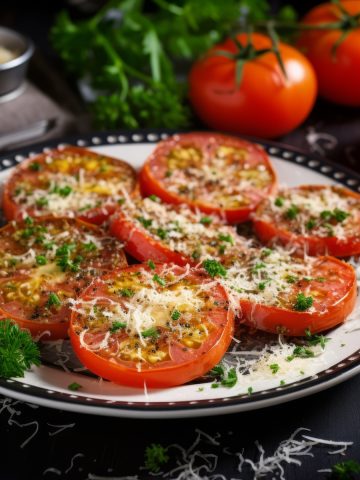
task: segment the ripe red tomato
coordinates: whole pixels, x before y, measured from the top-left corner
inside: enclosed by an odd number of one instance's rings
[[[66,338],[70,316],[71,301],[77,297],[81,289],[87,287],[96,275],[102,275],[117,266],[126,266],[127,262],[120,243],[104,234],[98,227],[76,219],[56,218],[45,218],[34,220],[28,218],[26,222],[11,222],[0,230],[0,318],[10,318],[22,328],[28,329],[34,337],[47,331],[45,340]]]
[[[152,271],[148,266],[140,264],[113,272],[97,280],[82,294],[72,315],[69,335],[75,352],[83,364],[94,373],[119,384],[143,388],[145,383],[147,387],[163,388],[183,384],[205,374],[219,362],[229,346],[233,334],[234,314],[229,310],[225,291],[221,286],[216,284],[202,271],[171,265],[157,265]]]
[[[297,127],[307,117],[313,106],[317,92],[316,76],[310,63],[299,51],[288,45],[280,43],[279,48],[287,75],[286,79],[274,53],[267,53],[245,63],[240,86],[236,86],[236,61],[214,53],[219,50],[236,54],[238,48],[231,38],[214,48],[192,66],[189,79],[189,93],[191,102],[196,112],[205,124],[215,129],[268,138],[280,136]],[[250,36],[255,49],[266,49],[272,46],[270,38],[261,34],[255,33]],[[244,46],[247,41],[247,34],[238,34],[237,39]]]
[[[357,28],[351,29],[345,39],[339,44],[334,53],[334,47],[342,35],[341,29],[322,30],[307,30],[302,32],[297,42],[297,46],[303,51],[312,64],[317,75],[320,95],[336,103],[352,106],[360,106],[360,19],[357,19]],[[303,18],[302,23],[307,25],[316,24],[332,23],[341,21],[341,9],[334,3],[324,3],[314,8]],[[342,7],[351,15],[360,14],[360,0],[348,0],[341,3]]]

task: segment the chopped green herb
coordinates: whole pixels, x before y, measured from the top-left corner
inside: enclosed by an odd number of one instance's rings
[[[126,288],[120,290],[120,295],[124,297],[128,297],[128,298],[132,297],[135,293],[132,289]]]
[[[256,273],[260,270],[266,267],[267,266],[263,263],[259,263],[255,264],[252,268],[252,273]]]
[[[165,286],[166,285],[166,281],[157,274],[156,273],[153,277],[153,281],[154,281],[161,285],[161,286]]]
[[[81,385],[76,382],[74,382],[68,385],[68,389],[72,391],[77,391],[82,388],[82,385]]]
[[[287,219],[291,220],[295,219],[299,211],[298,207],[296,205],[292,204],[290,208],[285,212],[285,215]]]
[[[249,386],[251,387],[248,387],[247,392],[249,396],[253,393],[253,387]]]
[[[288,283],[292,284],[297,282],[298,280],[298,278],[292,275],[287,275],[285,278],[287,282]]]
[[[344,221],[344,220],[350,216],[350,213],[348,213],[337,208],[335,208],[333,213],[333,217],[336,221],[340,223]]]
[[[160,334],[157,328],[156,327],[152,327],[148,329],[140,333],[143,338],[154,337],[158,337]]]
[[[211,259],[206,259],[202,264],[202,265],[209,275],[213,278],[216,276],[219,276],[226,277],[227,273],[226,269],[225,269],[221,263],[215,260]]]
[[[208,225],[212,223],[213,219],[212,218],[208,216],[205,216],[200,219],[200,223],[204,225]]]
[[[175,321],[179,320],[179,319],[181,316],[181,312],[175,309],[174,309],[171,315],[171,319]]]
[[[234,245],[234,241],[233,237],[229,234],[224,234],[220,233],[218,237],[219,239],[219,240],[227,242],[231,244],[232,245]]]
[[[294,348],[292,355],[289,356],[285,359],[289,362],[293,360],[295,358],[311,358],[315,356],[313,351],[303,346],[298,346]]]
[[[313,297],[310,296],[306,297],[303,293],[299,293],[297,296],[296,301],[293,308],[297,311],[305,311],[309,309],[313,304]]]
[[[37,265],[45,265],[47,264],[47,260],[45,256],[43,255],[38,255],[35,257]]]
[[[173,172],[169,170],[168,169],[165,173],[165,177],[167,178],[171,177]]]
[[[69,196],[71,194],[72,190],[73,189],[69,186],[65,186],[63,187],[57,188],[56,192],[53,193],[58,193],[60,196],[65,197]]]
[[[332,476],[337,480],[350,480],[354,478],[353,474],[360,474],[360,462],[350,459],[345,461],[338,463],[332,466]]]
[[[226,373],[222,365],[217,365],[213,367],[213,369],[208,373],[212,376],[215,376],[219,378],[219,383],[216,383],[212,384],[212,388],[217,388],[221,385],[226,387],[231,388],[237,383],[238,377],[237,379],[237,374],[235,368],[230,368]]]
[[[260,291],[264,291],[266,287],[266,282],[261,282],[258,284],[258,288]]]
[[[119,205],[123,205],[125,202],[126,201],[125,198],[120,198],[117,200],[117,204]]]
[[[141,217],[137,217],[137,219],[145,228],[149,228],[152,224],[152,220],[150,219],[145,219],[144,217],[140,216]]]
[[[145,468],[151,472],[156,473],[160,471],[161,466],[165,464],[169,461],[169,457],[166,453],[168,448],[165,448],[159,444],[154,444],[154,443],[147,447],[146,446],[145,455]]]
[[[31,365],[40,365],[40,352],[38,347],[27,330],[22,330],[9,319],[4,319],[0,321],[0,377],[4,378],[17,377],[23,377],[25,371],[31,367]]]
[[[29,165],[29,169],[35,172],[37,172],[41,170],[41,164],[38,162],[33,162]]]
[[[87,252],[92,252],[97,250],[97,247],[95,243],[91,241],[90,242],[82,244],[82,249],[86,251]]]
[[[48,204],[48,199],[45,197],[41,197],[35,202],[37,207],[41,207],[49,205]]]
[[[169,233],[165,230],[161,228],[158,228],[156,233],[159,238],[163,240],[167,238],[168,234]]]
[[[317,335],[319,334],[312,335],[310,330],[306,328],[305,332],[306,336],[306,340],[308,344],[308,345],[313,346],[320,345],[322,349],[324,349],[326,345],[326,344],[330,339],[331,338],[327,338],[322,335]]]
[[[193,251],[191,255],[191,257],[195,260],[199,259],[201,257],[201,253],[199,249],[197,249]]]
[[[271,368],[272,374],[276,374],[279,371],[280,367],[278,364],[274,363],[274,364],[269,365],[270,370]]]
[[[155,264],[152,260],[148,260],[148,261],[147,263],[150,269],[153,270],[155,269]]]
[[[56,307],[60,307],[61,305],[61,301],[56,293],[52,292],[49,295],[46,305],[49,308],[53,306]]]
[[[323,283],[327,280],[323,277],[317,277],[316,276],[315,281],[322,283]]]
[[[112,333],[116,333],[119,330],[125,328],[126,328],[127,324],[123,322],[116,321],[112,323],[112,325],[109,330],[111,334]]]
[[[316,225],[316,221],[312,219],[308,220],[310,221],[307,221],[305,225],[308,230],[312,230]]]
[[[148,197],[148,198],[153,201],[159,203],[161,202],[161,199],[157,196],[153,194]]]
[[[283,380],[281,380],[280,383],[281,386],[285,385],[287,383]]]
[[[28,225],[28,226],[33,225],[34,221],[31,217],[27,216],[24,221],[25,224]]]
[[[274,202],[275,206],[280,207],[282,207],[284,204],[284,198],[280,197],[277,197]]]
[[[329,220],[332,216],[332,212],[328,210],[325,210],[320,213],[320,215],[321,219],[325,220]]]
[[[272,249],[268,248],[263,248],[261,252],[262,255],[266,257],[268,257],[273,251]]]

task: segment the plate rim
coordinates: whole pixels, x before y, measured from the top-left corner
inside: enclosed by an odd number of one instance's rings
[[[21,400],[38,404],[47,407],[57,408],[77,412],[122,417],[153,418],[168,418],[216,415],[257,409],[289,401],[321,391],[348,379],[360,372],[360,349],[329,368],[323,370],[317,374],[290,384],[254,393],[250,396],[246,393],[231,397],[225,396],[220,398],[189,401],[159,402],[133,402],[105,400],[83,395],[77,395],[72,392],[55,392],[14,379],[0,379],[0,393]],[[72,144],[86,148],[115,145],[144,144],[154,144],[172,134],[189,132],[187,130],[164,129],[112,130],[72,135],[37,143],[0,154],[0,172],[16,166],[25,158],[53,148]],[[360,174],[348,168],[298,148],[283,143],[245,136],[233,135],[257,143],[263,147],[268,154],[314,171],[355,191],[360,192]]]

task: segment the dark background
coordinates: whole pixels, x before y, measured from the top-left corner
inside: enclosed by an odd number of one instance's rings
[[[221,446],[213,449],[205,443],[203,450],[219,454],[218,472],[229,478],[254,478],[249,472],[237,473],[237,460],[221,451],[224,446],[238,452],[243,449],[246,456],[257,460],[258,453],[254,443],[258,439],[269,455],[277,448],[278,444],[299,427],[310,428],[313,436],[336,440],[353,441],[354,445],[344,457],[328,455],[325,447],[313,449],[314,457],[301,457],[302,467],[290,466],[286,469],[286,479],[305,479],[326,478],[325,474],[316,473],[318,469],[327,468],[336,462],[350,458],[360,460],[360,376],[324,392],[286,404],[257,411],[233,415],[179,420],[150,420],[120,419],[69,413],[5,400],[0,396],[0,429],[1,435],[0,480],[49,479],[69,479],[84,480],[94,475],[106,478],[138,474],[140,478],[149,478],[149,474],[138,468],[143,465],[145,447],[152,443],[170,444],[178,443],[187,449],[195,439],[197,428],[213,436],[219,432]],[[92,12],[59,0],[15,1],[0,1],[0,23],[20,31],[32,38],[38,48],[30,69],[30,78],[40,88],[75,114],[81,113],[83,108],[71,78],[66,76],[59,61],[48,43],[48,32],[57,12],[64,7],[69,8],[74,17],[80,18]],[[313,112],[304,125],[281,140],[319,155],[328,157],[341,165],[346,164],[357,171],[360,160],[360,109],[343,108],[319,100]],[[294,3],[301,14],[318,2],[303,1]],[[49,72],[59,80],[57,86],[49,81]],[[26,445],[22,446],[36,429],[37,433]],[[55,435],[60,425],[69,426]],[[273,2],[274,8],[282,2]]]

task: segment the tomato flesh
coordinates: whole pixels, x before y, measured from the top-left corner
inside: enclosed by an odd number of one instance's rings
[[[123,205],[122,209],[113,217],[110,232],[123,242],[125,250],[135,258],[140,261],[152,260],[159,263],[163,262],[167,263],[171,262],[181,265],[191,264],[195,266],[202,262],[206,258],[220,258],[244,249],[249,242],[238,235],[235,228],[227,225],[214,215],[210,216],[195,212],[185,205],[174,205],[162,203],[159,198],[137,198]]]
[[[28,215],[36,217],[49,216],[62,217],[60,216],[76,217],[95,224],[100,224],[104,223],[124,199],[123,195],[124,191],[129,193],[134,190],[136,181],[136,174],[133,168],[125,162],[77,147],[67,147],[63,149],[54,150],[26,160],[16,168],[5,185],[3,196],[3,207],[5,216],[9,220],[15,219],[20,220]]]
[[[357,290],[356,274],[352,266],[333,257],[313,257],[303,258],[291,256],[286,250],[280,249],[271,250],[265,249],[253,249],[236,258],[227,260],[227,276],[221,279],[221,283],[227,291],[231,299],[231,304],[238,314],[240,320],[258,329],[273,333],[280,333],[290,336],[305,336],[308,329],[314,334],[334,327],[344,321],[354,308],[356,300]]]
[[[4,227],[0,231],[0,317],[12,319],[22,327],[29,329],[33,337],[43,334],[46,340],[66,337],[69,323],[71,302],[78,296],[79,292],[89,284],[93,278],[110,270],[115,266],[126,266],[126,259],[121,246],[117,241],[106,236],[97,227],[75,219],[58,219],[48,218],[35,220],[28,218],[26,222],[11,223]]]
[[[124,269],[115,271],[99,279],[82,294],[72,315],[70,330],[70,338],[75,352],[83,364],[94,373],[119,384],[140,387],[153,387],[162,388],[182,384],[201,376],[219,362],[229,346],[233,330],[234,315],[229,311],[224,290],[218,284],[205,291],[201,288],[210,280],[204,273],[187,268],[168,265],[163,266],[157,265],[153,270],[145,265],[135,265]]]
[[[260,201],[276,189],[276,175],[265,152],[258,146],[237,138],[213,133],[178,134],[160,143],[144,164],[139,177],[141,191],[144,196],[156,195],[166,202],[174,204],[180,204],[185,203],[193,209],[198,209],[203,212],[216,214],[225,219],[229,223],[237,223],[247,221],[251,213]]]
[[[259,205],[253,220],[254,230],[256,234],[263,243],[269,243],[275,241],[295,246],[311,255],[320,255],[327,254],[344,257],[360,254],[360,195],[344,188],[335,186],[329,187],[319,185],[305,186],[307,185],[279,191],[277,198],[270,197]],[[277,207],[278,202],[283,203]]]

